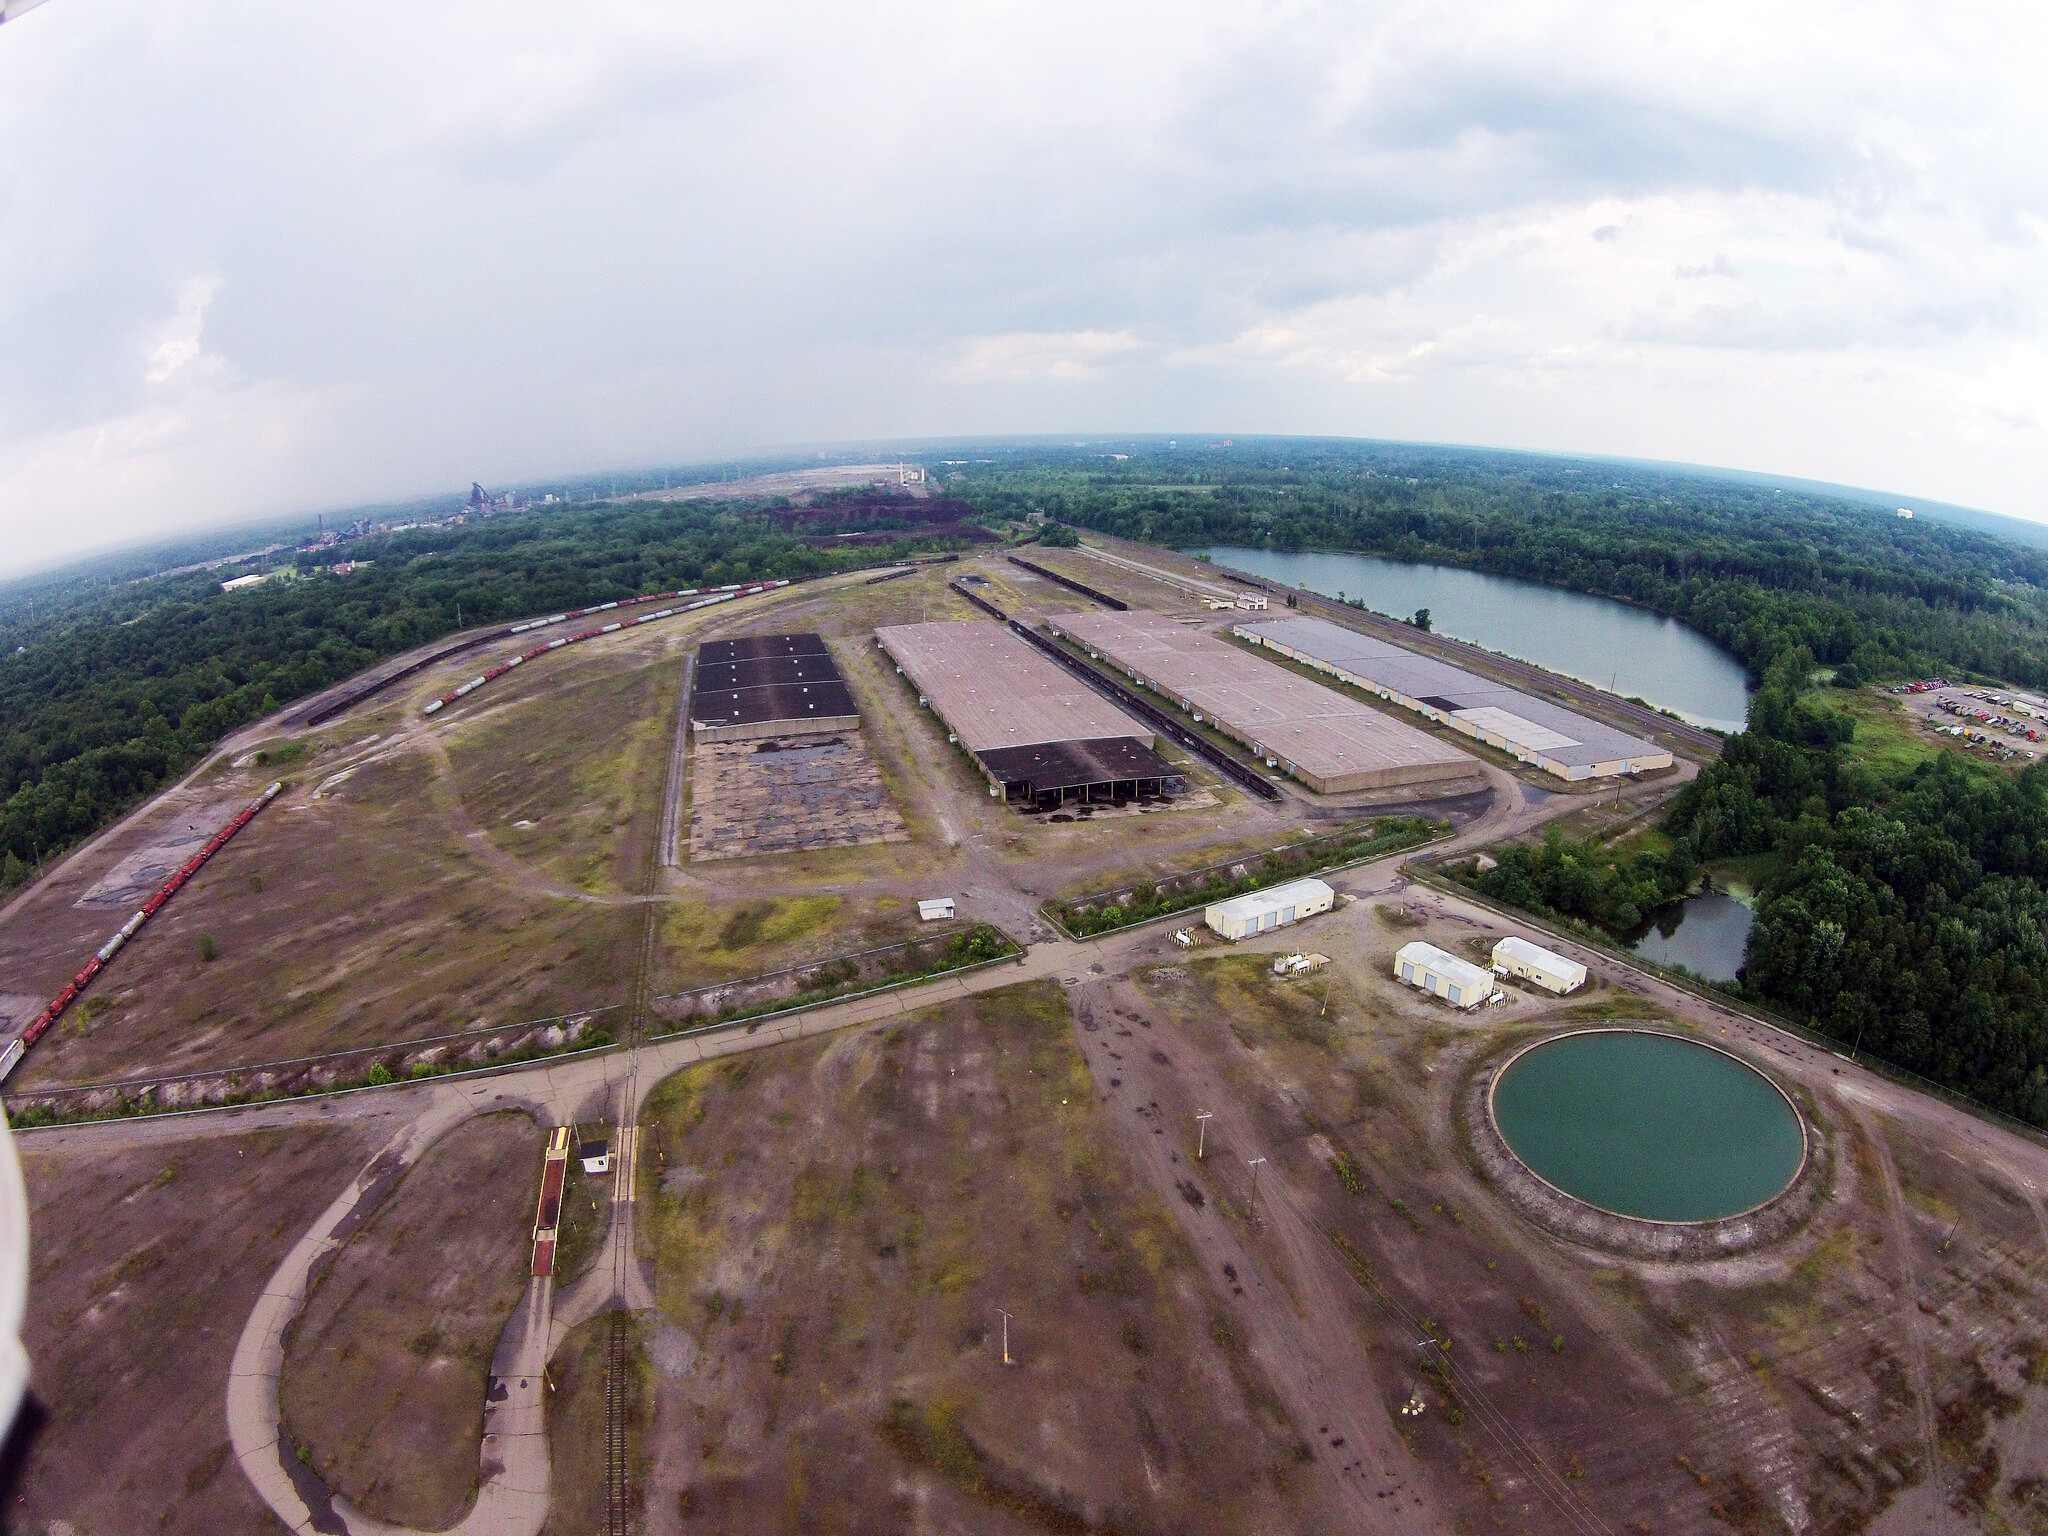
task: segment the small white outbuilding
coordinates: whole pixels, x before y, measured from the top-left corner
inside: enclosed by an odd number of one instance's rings
[[[1204,924],[1222,937],[1235,942],[1331,909],[1334,904],[1334,889],[1321,880],[1311,878],[1293,881],[1210,905],[1204,911]]]
[[[1523,938],[1512,936],[1499,940],[1492,952],[1493,967],[1497,973],[1522,979],[1561,995],[1570,993],[1585,983],[1588,973],[1584,965],[1542,948]]]
[[[1426,942],[1413,941],[1398,949],[1394,963],[1395,976],[1402,982],[1432,993],[1461,1008],[1477,1007],[1493,995],[1495,978],[1490,970],[1463,960]]]

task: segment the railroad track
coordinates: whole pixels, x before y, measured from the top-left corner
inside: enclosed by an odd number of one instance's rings
[[[623,1311],[611,1312],[605,1387],[605,1515],[607,1536],[629,1536],[631,1506],[628,1448],[629,1395],[631,1390],[631,1367],[628,1317]]]

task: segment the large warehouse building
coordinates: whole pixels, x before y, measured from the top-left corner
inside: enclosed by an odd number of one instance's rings
[[[838,733],[859,727],[858,709],[821,637],[813,633],[748,636],[704,644],[698,654],[689,712],[692,733],[699,742]]]
[[[1047,808],[1075,801],[1105,801],[1163,794],[1176,771],[1156,753],[1154,733],[998,622],[929,622],[878,628],[878,642],[987,776],[992,792],[1009,801]]]
[[[1238,635],[1446,725],[1565,780],[1575,781],[1671,767],[1672,752],[1548,701],[1483,678],[1451,664],[1319,618],[1292,618],[1235,625]]]
[[[1319,793],[1424,785],[1471,776],[1476,770],[1472,760],[1455,746],[1391,718],[1368,705],[1292,673],[1202,630],[1156,612],[1061,614],[1050,621],[1053,628],[1115,664],[1139,682],[1214,725]]]

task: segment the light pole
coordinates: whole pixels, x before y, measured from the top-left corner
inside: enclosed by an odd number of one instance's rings
[[[1198,1124],[1198,1138],[1197,1161],[1202,1160],[1204,1156],[1206,1123],[1213,1116],[1211,1112],[1198,1112],[1194,1117]]]
[[[1008,1348],[1008,1325],[1012,1315],[999,1308],[999,1315],[1002,1319],[1002,1365],[1009,1366],[1014,1364]]]
[[[1268,1160],[1263,1156],[1248,1161],[1252,1172],[1252,1180],[1249,1219],[1254,1222],[1258,1220],[1256,1206],[1260,1166]]]

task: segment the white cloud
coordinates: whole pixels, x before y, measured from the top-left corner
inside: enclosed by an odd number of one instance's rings
[[[235,0],[63,0],[0,31],[0,570],[154,527],[788,441],[1014,429],[1350,432],[1668,457],[1832,478],[2047,517],[2042,358],[2048,355],[2048,103],[2035,80],[2048,14],[2020,4],[1611,5],[1572,0],[1477,4],[1125,3],[1066,12],[999,1],[679,8],[646,0],[465,0],[426,9],[378,0],[336,11]]]
[[[1141,342],[1131,331],[1084,330],[1064,333],[1020,332],[967,338],[953,371],[967,379],[1027,378],[1076,379],[1094,374],[1104,361],[1139,348]]]
[[[218,277],[197,278],[183,285],[175,316],[162,328],[161,338],[149,353],[146,379],[149,384],[189,383],[218,377],[225,369],[225,359],[205,351],[203,344],[204,312],[222,287]]]

